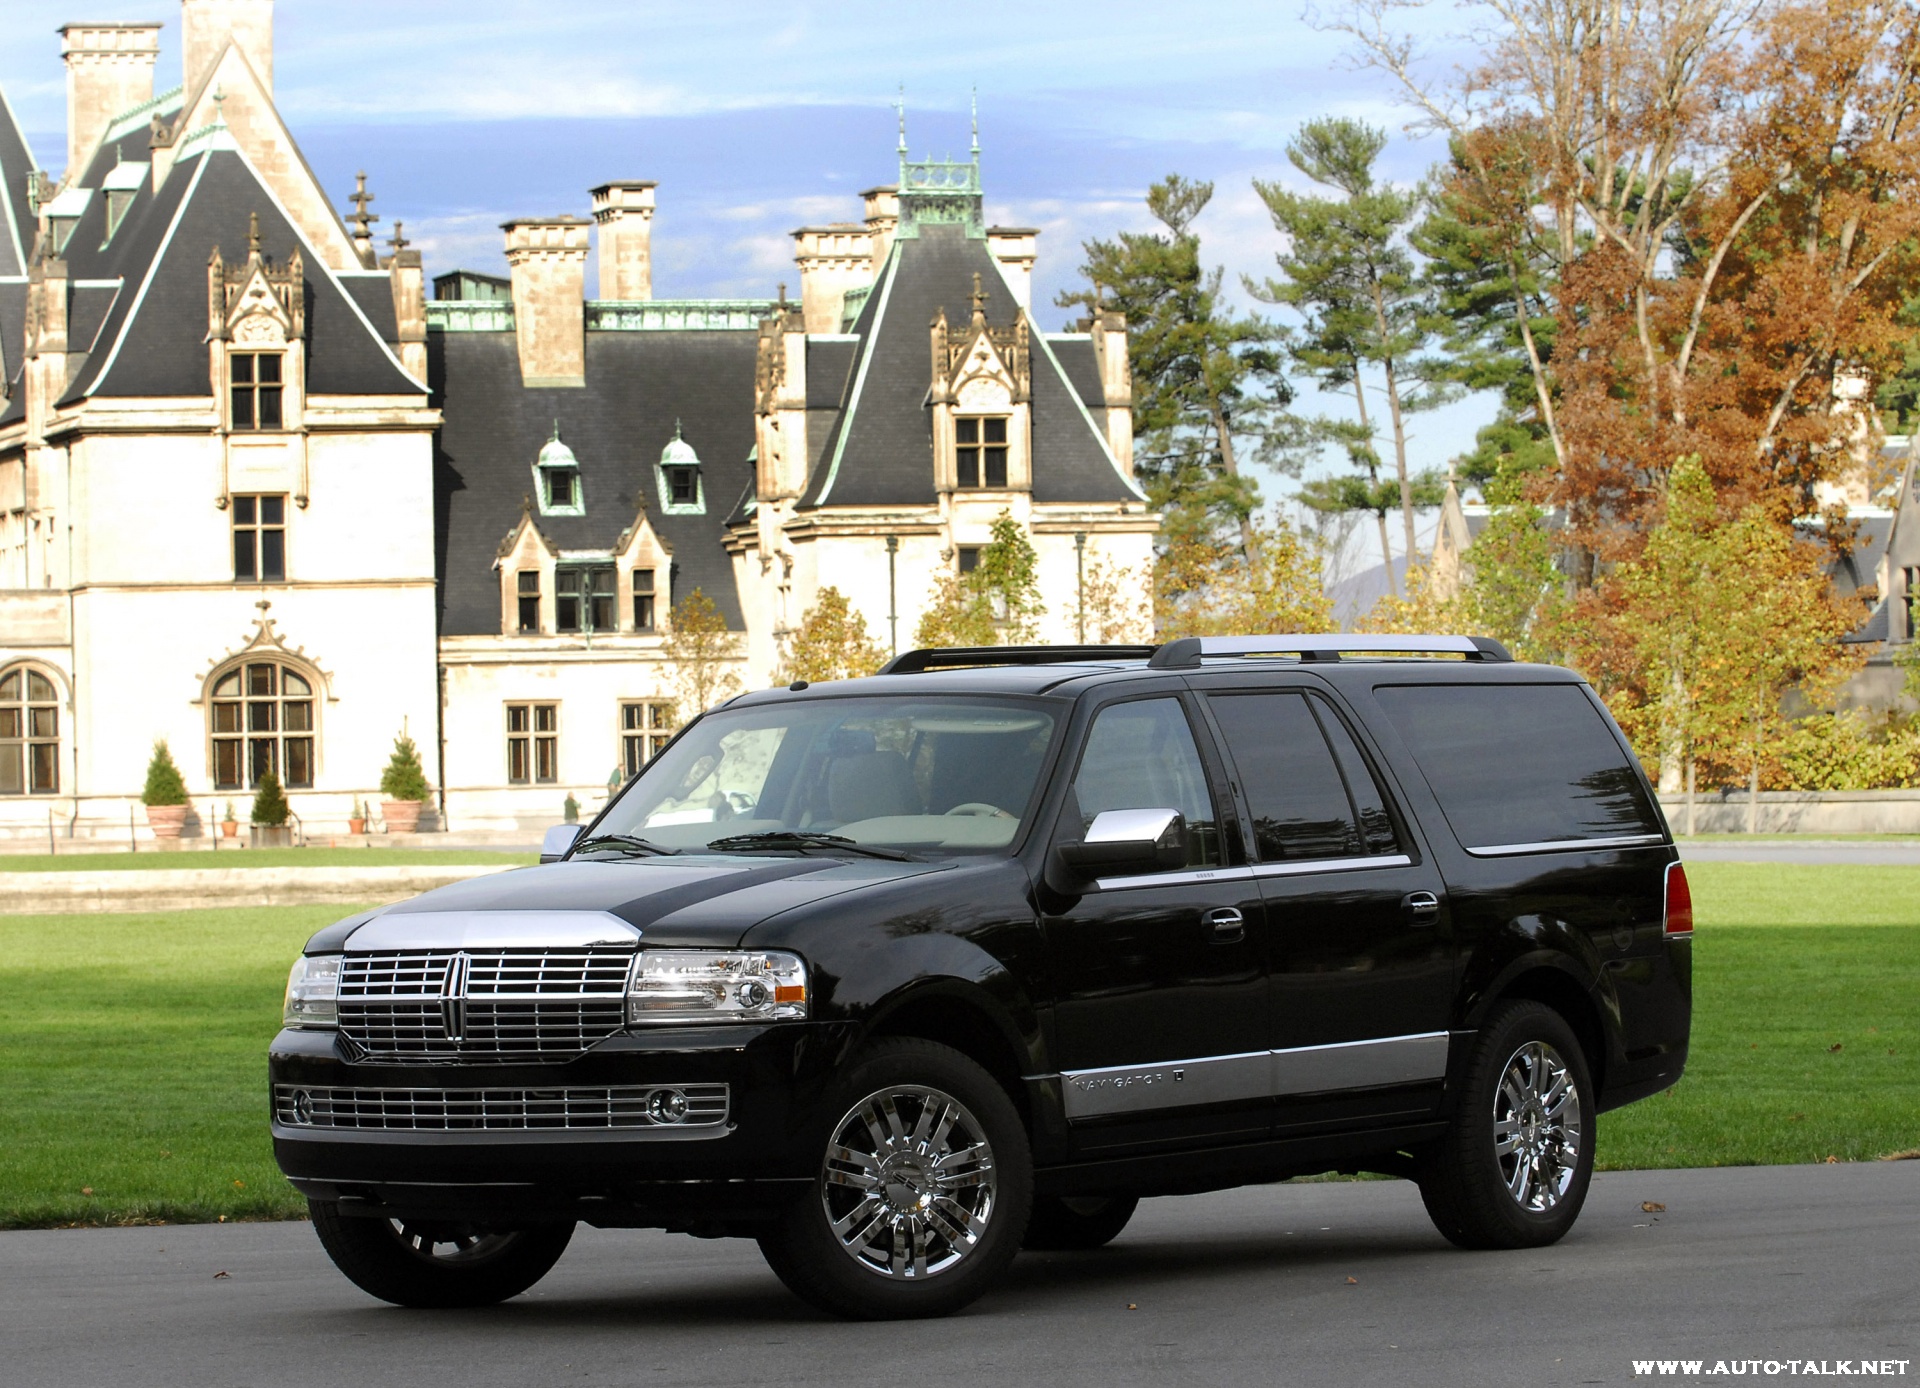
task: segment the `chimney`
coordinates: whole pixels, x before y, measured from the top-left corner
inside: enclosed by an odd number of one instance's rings
[[[995,226],[987,229],[988,250],[999,263],[1016,301],[1023,310],[1031,311],[1032,275],[1037,256],[1037,228]]]
[[[243,52],[270,97],[273,89],[273,0],[182,0],[183,73],[186,91],[190,99],[214,65],[228,39]]]
[[[1110,449],[1129,477],[1134,475],[1133,431],[1131,414],[1132,388],[1126,320],[1121,312],[1102,309],[1091,314],[1088,323],[1103,395],[1105,432]]]
[[[570,216],[518,219],[504,224],[520,364],[524,383],[527,387],[584,387],[584,269],[589,247],[590,222]]]
[[[599,297],[603,300],[632,301],[652,299],[650,240],[650,225],[655,205],[653,181],[613,181],[591,189],[593,218],[598,227],[599,257]]]
[[[424,273],[421,252],[411,248],[402,234],[402,224],[396,221],[391,246],[392,253],[384,262],[389,275],[397,329],[396,350],[403,366],[423,386],[427,380],[427,344]]]
[[[897,185],[886,185],[865,190],[861,195],[865,204],[865,222],[871,237],[871,274],[876,280],[889,254],[898,223],[899,202]]]
[[[154,69],[158,51],[159,24],[69,24],[60,28],[62,54],[67,70],[68,180],[79,178],[84,160],[88,159],[113,118],[152,99]]]

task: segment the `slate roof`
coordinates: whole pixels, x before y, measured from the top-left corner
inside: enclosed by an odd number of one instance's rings
[[[1843,644],[1870,644],[1888,641],[1890,634],[1890,617],[1887,599],[1883,597],[1874,607],[1860,627],[1840,638]]]
[[[529,389],[522,384],[515,334],[429,331],[429,371],[434,403],[444,412],[435,452],[436,559],[443,634],[498,634],[501,616],[495,560],[500,543],[512,531],[533,488],[532,464],[555,425],[580,464],[586,515],[533,517],[541,532],[560,550],[608,552],[634,520],[643,494],[653,528],[673,551],[672,595],[677,599],[699,587],[737,631],[745,624],[724,539],[726,516],[753,473],[756,331],[587,332],[585,389]],[[677,423],[702,462],[705,509],[702,515],[661,514],[654,468]]]
[[[36,224],[27,199],[28,176],[36,167],[27,141],[4,91],[0,91],[0,278],[23,277],[26,273],[27,258],[31,253]],[[16,364],[8,362],[9,373]]]
[[[921,225],[918,237],[896,239],[881,275],[852,328],[858,342],[847,403],[829,433],[800,505],[802,510],[841,505],[929,506],[935,503],[929,389],[928,325],[943,307],[950,325],[963,329],[970,316],[973,276],[977,273],[989,292],[984,314],[993,327],[1012,327],[1018,310],[1014,296],[984,241],[968,238],[960,225]],[[1040,502],[1121,503],[1144,499],[1118,472],[1054,344],[1037,333],[1032,339],[1033,497]]]
[[[63,403],[91,396],[204,396],[208,394],[207,263],[215,244],[229,265],[246,263],[251,215],[258,213],[263,253],[279,267],[299,245],[305,265],[307,384],[309,394],[417,394],[420,387],[407,376],[350,294],[290,222],[243,155],[217,146],[177,162],[156,196],[149,186],[137,196],[111,241],[105,244],[106,199],[95,198],[74,229],[65,257],[72,280],[120,278],[124,281],[101,327],[93,354],[64,396]]]

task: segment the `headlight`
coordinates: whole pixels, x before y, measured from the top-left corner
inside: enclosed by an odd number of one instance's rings
[[[750,1022],[802,1019],[807,1015],[808,990],[805,965],[798,956],[781,952],[717,951],[682,949],[643,949],[637,956],[629,982],[627,1012],[629,1023]]]
[[[294,964],[289,977],[283,1011],[283,1024],[288,1028],[331,1029],[337,1026],[337,999],[342,959],[339,955],[303,956]]]

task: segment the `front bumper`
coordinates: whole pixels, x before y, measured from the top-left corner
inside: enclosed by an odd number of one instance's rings
[[[782,1023],[762,1026],[677,1028],[611,1037],[566,1064],[372,1064],[347,1060],[331,1032],[282,1031],[268,1056],[275,1159],[296,1188],[313,1198],[341,1201],[343,1212],[443,1217],[498,1223],[569,1217],[599,1224],[701,1228],[763,1218],[811,1181],[818,1155],[803,1138],[855,1029],[845,1023]],[[710,1097],[724,1085],[725,1120],[644,1126],[568,1125],[568,1104],[585,1095],[622,1094],[640,1099],[657,1086]],[[377,1126],[329,1127],[298,1120],[291,1096],[310,1095],[299,1114],[326,1109],[314,1096],[379,1091]],[[451,1092],[462,1102],[450,1106],[433,1099]]]

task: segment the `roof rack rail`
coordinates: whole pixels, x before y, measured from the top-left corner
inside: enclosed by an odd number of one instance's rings
[[[1148,662],[1150,669],[1197,668],[1205,657],[1291,655],[1305,661],[1338,661],[1344,653],[1363,655],[1460,655],[1469,660],[1511,662],[1513,657],[1501,643],[1491,638],[1444,635],[1377,635],[1338,633],[1330,634],[1181,638],[1157,646]]]
[[[938,648],[916,649],[896,656],[877,672],[882,675],[916,673],[937,669],[1013,665],[1028,666],[1091,660],[1150,659],[1159,648],[1151,645],[1038,645],[962,648]]]

